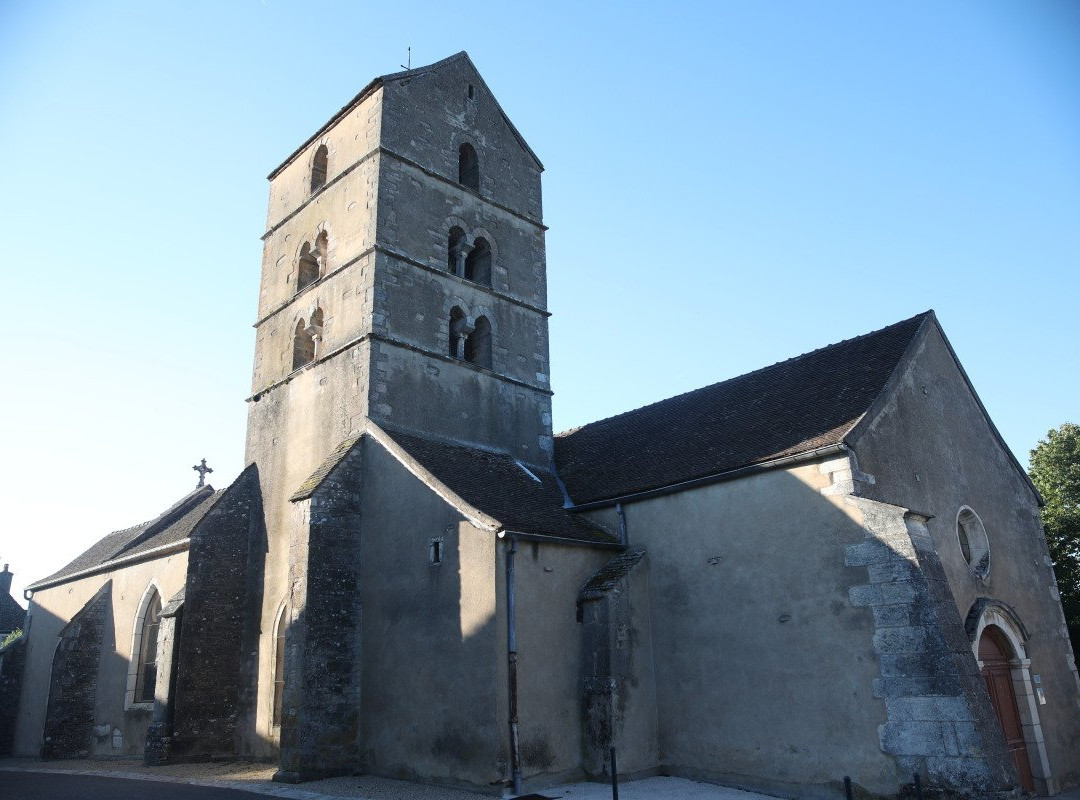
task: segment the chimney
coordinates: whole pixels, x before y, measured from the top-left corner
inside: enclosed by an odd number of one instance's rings
[[[4,564],[3,570],[0,574],[0,595],[9,595],[10,593],[11,586],[13,575],[9,570],[9,564]]]

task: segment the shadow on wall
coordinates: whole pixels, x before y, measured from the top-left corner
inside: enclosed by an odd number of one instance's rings
[[[647,548],[662,772],[763,790],[798,790],[805,797],[842,797],[844,773],[873,795],[894,793],[918,771],[924,783],[991,793],[1017,784],[1017,778],[943,570],[923,519],[894,506],[856,498],[829,499],[792,473],[806,469],[807,481],[820,480],[817,463],[790,471],[775,471],[656,498],[625,507],[631,543]],[[620,743],[616,724],[616,747],[632,750],[633,742]]]

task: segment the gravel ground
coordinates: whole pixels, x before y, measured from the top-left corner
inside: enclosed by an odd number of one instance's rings
[[[0,759],[0,770],[55,771],[107,775],[111,777],[158,780],[237,789],[295,800],[321,800],[327,797],[345,797],[366,800],[479,800],[493,796],[372,776],[341,777],[310,782],[295,786],[274,783],[270,780],[275,770],[273,765],[248,762],[210,762],[147,767],[136,759],[96,760],[63,760],[44,762],[34,759]],[[619,800],[777,800],[773,797],[677,778],[656,777],[620,783]],[[606,800],[611,797],[610,785],[601,783],[574,783],[541,790],[542,796],[564,800]]]

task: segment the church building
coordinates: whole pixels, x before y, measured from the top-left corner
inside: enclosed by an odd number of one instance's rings
[[[763,369],[556,435],[552,429],[542,165],[463,52],[434,64],[376,78],[271,172],[244,471],[224,489],[201,485],[153,520],[110,534],[55,574],[33,583],[14,752],[44,758],[143,756],[149,763],[222,758],[273,759],[281,782],[363,772],[511,796],[582,777],[606,780],[616,753],[619,776],[676,775],[789,796],[842,799],[847,775],[859,797],[896,798],[919,782],[970,799],[1053,793],[1080,783],[1080,687],[1039,514],[1041,497],[996,430],[932,311]]]

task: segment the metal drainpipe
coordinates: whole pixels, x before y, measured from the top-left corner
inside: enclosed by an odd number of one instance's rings
[[[628,545],[628,534],[625,513],[621,502],[617,501],[615,505],[615,509],[619,520],[619,534],[620,544],[624,546],[624,547]]]
[[[511,535],[506,553],[507,619],[508,647],[508,677],[510,742],[512,765],[513,789],[515,795],[520,795],[522,779],[519,745],[517,696],[517,658],[515,612],[515,584],[514,580],[515,570],[516,538]]]

